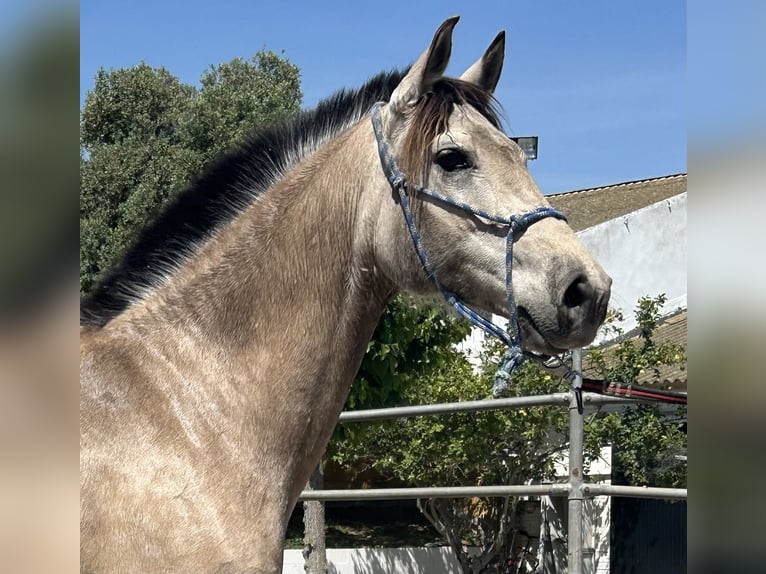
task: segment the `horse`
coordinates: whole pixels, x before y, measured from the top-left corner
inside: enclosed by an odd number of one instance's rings
[[[506,37],[502,31],[477,62],[457,78],[443,75],[451,54],[455,16],[439,26],[430,45],[407,71],[381,73],[356,90],[345,89],[293,119],[256,130],[247,141],[213,165],[142,232],[123,260],[81,303],[81,571],[96,573],[281,573],[284,535],[291,511],[326,446],[377,323],[388,301],[400,290],[429,296],[440,290],[457,296],[480,315],[518,316],[519,332],[526,351],[548,355],[590,343],[605,315],[611,281],[559,214],[549,211],[509,236],[507,226],[481,214],[514,214],[549,208],[528,170],[524,153],[502,130],[494,92],[502,70]],[[512,250],[514,308],[509,309],[504,258]],[[415,191],[426,186],[455,201],[447,204]],[[408,229],[411,222],[429,265],[421,262]],[[393,176],[384,169],[387,158],[401,168]],[[399,212],[406,200],[410,218]]]

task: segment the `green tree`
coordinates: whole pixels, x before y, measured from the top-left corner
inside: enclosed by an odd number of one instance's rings
[[[255,59],[249,61],[239,58],[217,66],[211,66],[201,77],[201,88],[186,110],[184,116],[184,135],[190,147],[199,152],[206,161],[214,158],[235,142],[242,140],[254,125],[276,122],[299,111],[302,97],[299,74],[297,68],[273,52],[260,51]]]
[[[686,487],[686,464],[682,455],[686,454],[686,434],[678,422],[686,419],[686,408],[677,408],[671,416],[657,404],[643,404],[620,413],[596,414],[587,423],[585,438],[586,446],[594,451],[600,445],[613,444],[613,466],[619,472],[618,481],[635,486]],[[655,298],[641,297],[635,310],[639,335],[634,338],[625,338],[609,350],[595,349],[590,352],[590,358],[595,369],[604,380],[630,386],[646,372],[651,372],[659,379],[662,365],[685,365],[686,359],[683,347],[673,342],[655,343],[654,336],[660,317],[661,306],[667,301],[664,294]]]
[[[261,51],[248,61],[240,58],[210,68],[203,74],[200,88],[184,84],[164,68],[154,68],[142,63],[133,67],[97,72],[94,89],[88,93],[81,113],[80,132],[80,263],[81,292],[86,293],[100,274],[115,263],[132,241],[139,229],[171,198],[186,186],[208,161],[241,139],[256,126],[282,119],[298,112],[302,98],[298,67],[273,52]]]
[[[399,294],[389,304],[381,317],[346,402],[346,409],[376,408],[398,404],[403,400],[402,391],[427,374],[443,368],[459,354],[455,347],[470,333],[471,325],[447,312],[443,306],[431,300],[424,300],[405,294]]]

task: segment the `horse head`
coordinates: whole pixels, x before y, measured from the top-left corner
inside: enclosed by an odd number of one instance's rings
[[[443,76],[451,54],[452,32],[458,18],[451,18],[441,25],[427,50],[422,54],[377,113],[384,170],[387,152],[401,171],[388,172],[388,184],[381,178],[381,191],[386,199],[376,229],[377,263],[399,288],[421,293],[433,292],[436,286],[448,299],[453,295],[484,314],[493,313],[518,319],[519,334],[526,350],[548,354],[589,344],[605,317],[612,281],[578,239],[561,214],[551,209],[527,168],[527,159],[522,149],[501,130],[494,93],[503,67],[505,36],[501,31],[480,59],[458,79]],[[411,237],[400,209],[400,203],[411,204],[412,227],[417,231]],[[537,213],[544,213],[509,234],[510,221]],[[428,263],[420,262],[412,243],[417,234],[427,255]],[[513,254],[506,265],[506,253]],[[403,195],[395,194],[400,185]]]

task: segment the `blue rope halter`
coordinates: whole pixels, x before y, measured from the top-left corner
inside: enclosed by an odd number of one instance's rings
[[[383,170],[393,190],[397,192],[407,225],[423,269],[445,299],[459,314],[490,335],[499,339],[508,347],[504,354],[502,363],[495,377],[493,395],[497,397],[503,395],[507,390],[511,375],[524,359],[521,343],[517,311],[512,283],[512,267],[514,234],[547,217],[552,217],[566,221],[566,217],[559,211],[550,207],[539,207],[521,215],[499,216],[474,207],[423,187],[409,184],[398,166],[383,133],[380,110],[384,103],[378,102],[372,106],[371,118]],[[438,279],[436,271],[430,264],[419,233],[414,221],[407,193],[407,188],[416,193],[422,193],[442,203],[456,207],[487,220],[509,227],[506,239],[506,288],[509,316],[508,331],[481,316],[462,301],[459,296],[445,287]]]

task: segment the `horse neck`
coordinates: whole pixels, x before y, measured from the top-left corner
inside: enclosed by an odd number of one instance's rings
[[[272,187],[190,258],[163,286],[152,293],[126,317],[145,326],[145,333],[162,334],[161,343],[165,348],[182,345],[206,349],[209,361],[217,356],[228,365],[248,365],[246,377],[275,381],[274,368],[285,373],[298,356],[303,372],[348,388],[383,308],[393,292],[393,285],[378,274],[373,255],[371,226],[376,220],[375,194],[367,189],[375,179],[368,174],[379,169],[370,132],[357,125],[327,144]]]

